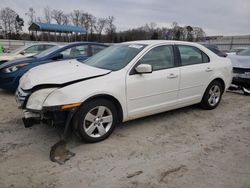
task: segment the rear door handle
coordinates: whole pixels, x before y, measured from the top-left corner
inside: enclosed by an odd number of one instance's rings
[[[213,70],[213,69],[209,67],[207,67],[205,71],[208,72],[214,71]]]
[[[177,74],[171,73],[167,76],[167,78],[172,79],[173,78],[177,78],[179,76]]]

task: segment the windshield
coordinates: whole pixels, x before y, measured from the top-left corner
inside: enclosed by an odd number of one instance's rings
[[[250,49],[248,49],[243,51],[242,51],[237,54],[237,55],[246,56],[250,56]]]
[[[34,57],[39,58],[41,58],[48,55],[53,52],[62,47],[63,46],[55,46],[53,47],[48,49],[44,51],[43,51],[40,53],[34,56]]]
[[[98,53],[91,58],[84,62],[86,64],[95,67],[103,69],[113,70],[114,71],[119,70],[126,66],[139,52],[141,52],[145,45],[135,44],[118,44],[120,45],[115,45],[107,48]]]

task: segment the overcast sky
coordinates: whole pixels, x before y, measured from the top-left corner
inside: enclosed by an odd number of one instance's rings
[[[118,30],[123,30],[140,26],[150,22],[156,22],[160,26],[165,26],[169,27],[173,21],[178,22],[181,26],[188,25],[202,27],[205,31],[207,35],[229,35],[250,34],[250,0],[1,0],[0,7],[1,8],[9,7],[13,9],[22,17],[27,20],[25,14],[30,6],[35,9],[37,16],[42,16],[44,7],[48,6],[54,9],[60,9],[67,13],[68,13],[75,9],[83,10],[99,17],[115,16],[115,24]]]

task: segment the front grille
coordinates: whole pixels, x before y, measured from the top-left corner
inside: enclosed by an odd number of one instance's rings
[[[16,99],[16,101],[18,105],[20,108],[24,108],[26,102],[28,97],[30,94],[30,93],[23,90],[19,87],[18,88],[15,95]]]

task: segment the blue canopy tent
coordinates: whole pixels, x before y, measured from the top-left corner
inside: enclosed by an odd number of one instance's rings
[[[69,25],[63,25],[53,24],[45,23],[35,22],[33,23],[32,23],[28,29],[30,30],[28,31],[35,31],[36,33],[36,41],[37,39],[37,31],[42,32],[49,32],[47,33],[53,32],[55,36],[55,37],[57,40],[56,33],[59,33],[61,36],[61,33],[66,33],[68,37],[68,34],[75,34],[77,36],[78,34],[82,35],[87,33],[85,29],[82,27],[75,26]]]

